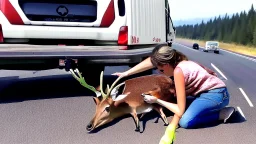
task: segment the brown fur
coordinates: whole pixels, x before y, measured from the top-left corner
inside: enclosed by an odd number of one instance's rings
[[[144,109],[151,107],[158,112],[161,116],[166,125],[168,124],[167,118],[163,112],[162,107],[156,104],[150,104],[146,103],[141,95],[143,93],[152,95],[160,99],[171,102],[175,102],[174,93],[175,93],[175,89],[173,81],[170,78],[163,75],[150,75],[146,76],[143,76],[131,79],[125,81],[125,86],[122,94],[128,94],[126,97],[120,100],[116,101],[109,97],[107,99],[101,100],[98,98],[94,98],[96,105],[96,109],[95,116],[87,126],[87,130],[90,131],[98,127],[108,123],[117,118],[127,114],[131,114],[135,121],[136,127],[136,131],[139,131],[140,127],[139,124],[139,120],[137,116],[137,112]],[[104,108],[109,107],[109,110]]]

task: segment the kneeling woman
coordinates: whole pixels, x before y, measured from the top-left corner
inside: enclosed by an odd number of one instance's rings
[[[160,72],[168,76],[173,76],[176,90],[177,104],[171,103],[161,100],[149,95],[144,98],[145,101],[149,103],[157,103],[165,107],[171,111],[175,114],[169,126],[172,130],[176,128],[178,124],[184,128],[195,128],[198,126],[220,120],[224,122],[228,119],[235,110],[235,108],[231,107],[226,107],[229,103],[229,99],[230,97],[226,86],[224,82],[220,79],[217,76],[214,72],[195,62],[191,61],[183,54],[167,46],[163,45],[158,45],[153,51],[151,56],[142,62],[130,69],[125,72],[119,73],[115,73],[114,75],[124,76],[128,76],[134,74],[156,67]],[[193,96],[196,98],[186,110],[186,96]]]

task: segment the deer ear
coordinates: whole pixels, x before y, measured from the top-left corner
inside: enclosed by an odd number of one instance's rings
[[[170,90],[169,88],[170,93],[175,94],[176,93],[175,89],[171,88]]]
[[[117,98],[113,99],[115,102],[122,101],[126,96],[127,98],[127,94],[121,94],[123,95],[118,95]]]
[[[112,101],[114,101],[114,105],[117,106],[121,103],[125,101],[124,100],[130,93],[130,92],[126,94],[124,94],[117,96],[117,98]]]
[[[93,99],[96,105],[98,105],[100,102],[99,98],[97,97],[93,97]]]

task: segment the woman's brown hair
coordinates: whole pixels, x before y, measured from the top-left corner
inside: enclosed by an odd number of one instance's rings
[[[179,62],[183,61],[184,60],[188,60],[187,56],[180,52],[166,45],[164,45],[160,44],[162,45],[157,45],[153,50],[152,52],[151,59],[152,64],[156,67],[157,66],[161,66],[165,64],[169,64],[175,68]]]

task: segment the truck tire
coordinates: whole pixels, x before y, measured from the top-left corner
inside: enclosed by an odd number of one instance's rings
[[[172,47],[172,43],[171,42],[167,42],[168,46],[171,47]]]
[[[214,53],[219,54],[219,51],[214,51]]]

